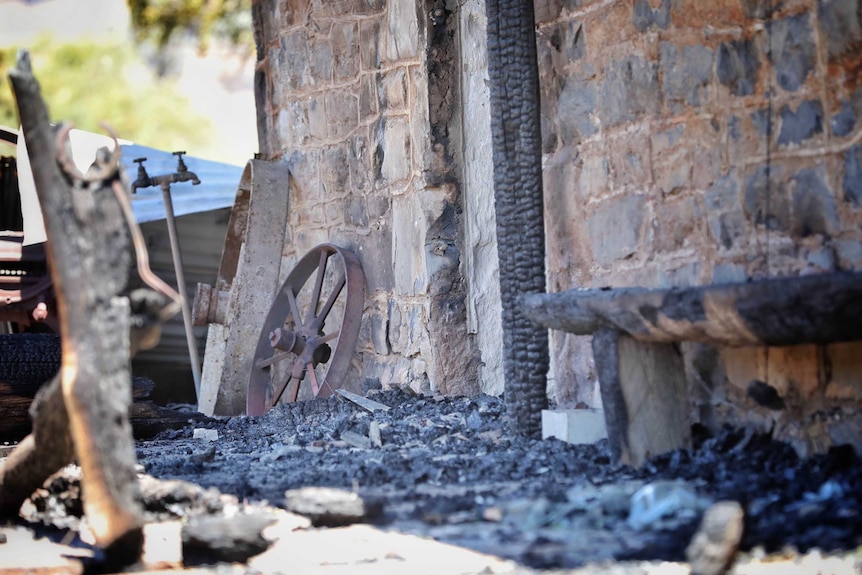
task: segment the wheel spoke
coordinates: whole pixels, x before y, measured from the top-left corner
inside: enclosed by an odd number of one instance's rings
[[[332,332],[324,335],[320,337],[315,340],[318,345],[328,342],[338,337],[340,333],[340,330],[336,330]]]
[[[296,327],[298,328],[304,325],[301,318],[298,308],[295,296],[291,287],[287,291],[287,298],[289,303],[291,314],[293,317]]]
[[[341,275],[338,282],[333,287],[333,289],[328,298],[317,319],[320,326],[322,326],[326,318],[330,312],[335,302],[345,285],[346,279],[344,275]]]
[[[284,375],[280,378],[273,382],[273,401],[269,407],[273,407],[277,405],[287,385],[291,378],[291,372],[285,371]]]
[[[324,250],[320,251],[320,259],[318,264],[317,273],[315,284],[310,306],[306,318],[306,324],[310,324],[316,315],[324,277],[328,260],[329,253]]]
[[[273,356],[261,360],[256,363],[256,367],[261,368],[265,368],[289,358],[294,353],[290,352],[282,352],[274,354]]]
[[[320,390],[317,379],[313,364],[309,362],[306,367],[311,382],[312,388],[313,397],[317,397]]]

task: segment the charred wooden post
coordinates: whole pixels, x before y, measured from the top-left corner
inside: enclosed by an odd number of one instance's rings
[[[667,289],[625,288],[601,289],[574,289],[558,293],[524,295],[518,300],[524,313],[539,325],[580,335],[593,335],[593,351],[612,452],[617,460],[637,465],[650,455],[688,446],[690,439],[689,407],[684,368],[676,342],[692,341],[724,346],[781,346],[810,343],[826,343],[862,340],[862,273],[831,273],[800,277],[784,277],[746,283]]]
[[[11,456],[0,473],[0,511],[7,515],[16,514],[23,500],[51,474],[76,457],[82,469],[84,509],[97,544],[106,550],[108,557],[121,561],[138,559],[142,544],[142,515],[135,469],[136,459],[128,413],[131,397],[130,346],[152,341],[153,325],[141,325],[132,338],[131,308],[153,308],[154,301],[147,297],[125,298],[131,271],[131,242],[118,164],[119,146],[111,157],[105,149],[87,175],[80,174],[67,159],[63,129],[55,136],[26,52],[22,52],[10,76],[27,144],[48,238],[48,257],[58,303],[62,344],[61,371],[37,398],[33,405],[34,431]]]

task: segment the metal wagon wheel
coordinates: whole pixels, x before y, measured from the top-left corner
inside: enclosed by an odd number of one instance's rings
[[[349,367],[357,343],[365,294],[365,279],[359,260],[351,251],[329,244],[322,244],[314,248],[297,263],[279,290],[265,321],[256,349],[247,392],[247,415],[262,415],[280,401],[294,402],[298,399],[301,386],[315,398],[329,397],[340,387]]]

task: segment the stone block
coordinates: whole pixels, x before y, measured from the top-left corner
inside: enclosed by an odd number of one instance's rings
[[[600,89],[599,109],[603,124],[610,126],[631,120],[641,114],[655,112],[661,105],[661,93],[659,87],[657,62],[649,61],[634,55],[611,61],[606,67]]]
[[[758,110],[760,109],[738,116],[731,116],[728,121],[728,136],[727,140],[728,162],[732,165],[744,165],[752,156],[765,155],[767,148],[768,138],[766,137],[768,126],[768,109]]]
[[[556,438],[569,444],[591,444],[607,438],[607,430],[605,424],[604,411],[599,409],[569,409],[567,410],[542,410],[542,439]]]
[[[375,353],[382,356],[387,356],[391,352],[391,348],[389,340],[389,319],[390,309],[395,305],[391,301],[384,304],[380,302],[375,302],[370,312],[370,327],[371,331],[370,336]]]
[[[539,24],[552,21],[559,17],[563,6],[563,0],[536,0],[534,3],[534,14],[536,23]]]
[[[840,110],[832,116],[830,122],[831,130],[834,136],[840,137],[844,137],[852,133],[856,125],[857,118],[854,110],[848,101],[842,101]]]
[[[725,213],[709,215],[709,224],[711,233],[715,241],[723,248],[729,250],[740,245],[742,240],[747,234],[747,225],[745,217],[741,211],[734,211]]]
[[[592,116],[596,113],[597,99],[597,86],[595,81],[582,73],[574,73],[564,80],[557,105],[557,131],[564,146],[577,144],[595,134],[597,130]]]
[[[781,178],[782,170],[780,166],[774,165],[770,171],[764,166],[757,167],[753,174],[746,178],[744,192],[744,209],[749,220],[756,225],[765,225],[768,229],[785,230],[790,230],[790,205],[789,196],[786,192],[785,185]]]
[[[640,35],[632,23],[632,2],[592,2],[591,10],[577,11],[568,11],[572,16],[580,19],[583,23],[583,33],[587,54],[602,54],[610,48],[619,46],[632,41]]]
[[[731,94],[738,96],[752,95],[755,91],[758,71],[761,64],[761,55],[752,39],[739,39],[720,44],[717,56],[716,69],[719,81],[730,90]]]
[[[845,271],[857,271],[862,270],[862,243],[858,240],[851,240],[838,240],[834,242],[833,246],[835,250],[838,262],[838,268]]]
[[[639,32],[644,32],[653,27],[661,29],[666,29],[670,22],[671,0],[661,0],[660,5],[653,9],[649,0],[636,0],[634,6],[632,17],[632,23]]]
[[[411,149],[410,126],[407,119],[400,117],[387,117],[380,122],[377,137],[377,145],[375,155],[380,177],[383,181],[391,184],[406,180],[409,176],[411,169]]]
[[[786,105],[780,110],[781,126],[777,142],[779,146],[793,144],[798,144],[823,132],[823,123],[824,111],[821,102],[817,100],[810,100],[800,103],[795,111]]]
[[[395,287],[393,259],[393,237],[392,230],[388,222],[377,222],[369,228],[367,235],[360,237],[358,252],[366,277],[366,290],[368,294],[391,292]]]
[[[813,72],[816,61],[816,51],[809,13],[803,13],[767,23],[767,30],[770,40],[771,59],[777,83],[785,90],[794,92],[804,85],[809,75]]]
[[[693,167],[691,157],[691,151],[686,141],[680,139],[686,128],[685,123],[666,130],[653,132],[650,138],[653,170],[655,186],[664,195],[674,194],[690,187]]]
[[[717,264],[713,269],[713,272],[711,282],[716,284],[729,283],[741,283],[747,281],[747,274],[744,266],[740,264],[729,263]]]
[[[327,133],[330,138],[337,139],[343,139],[358,126],[359,117],[358,112],[359,107],[358,96],[349,88],[330,91],[326,93],[325,97],[326,105],[326,114],[328,121],[328,128]]]
[[[666,198],[655,206],[655,222],[654,249],[659,252],[671,252],[687,247],[701,235],[697,232],[702,214],[697,205],[694,198],[690,197]]]
[[[369,222],[378,222],[387,217],[391,209],[391,198],[385,195],[378,195],[374,194],[366,198]]]
[[[649,144],[647,135],[639,133],[628,133],[624,136],[614,139],[609,144],[612,182],[614,190],[627,189],[645,189],[652,184],[653,178]]]
[[[690,28],[699,29],[706,22],[717,29],[739,26],[746,23],[746,19],[741,10],[737,9],[728,9],[727,2],[704,2],[700,0],[673,0],[671,8],[671,23],[678,29]]]
[[[292,209],[307,203],[317,201],[321,196],[322,184],[320,178],[320,151],[312,149],[304,149],[293,152],[288,160],[288,165],[292,178],[292,184],[290,188],[290,204]]]
[[[399,302],[390,307],[389,341],[393,352],[408,358],[421,355],[423,347],[427,344],[428,335],[426,326],[427,317],[422,304],[412,304]]]
[[[803,249],[801,254],[805,259],[806,267],[801,273],[801,275],[822,273],[834,271],[836,267],[835,254],[831,248],[826,246],[819,246],[812,249]]]
[[[617,260],[631,256],[636,252],[640,242],[641,230],[644,221],[646,200],[643,195],[628,194],[602,203],[596,211],[588,217],[586,222],[591,244],[593,257],[600,266],[609,266]]]
[[[725,138],[722,124],[714,117],[709,119],[699,119],[688,123],[688,147],[691,152],[692,171],[691,176],[691,185],[693,189],[703,190],[709,188],[722,174],[725,169],[726,162],[725,149]]]
[[[370,74],[363,74],[360,78],[359,82],[360,86],[359,99],[359,116],[361,122],[378,115],[378,76],[375,72]]]
[[[313,139],[318,140],[322,140],[327,138],[327,128],[328,124],[324,100],[322,97],[309,98],[307,103],[308,125],[309,136]]]
[[[419,42],[420,36],[415,0],[390,0],[388,4],[387,19],[386,61],[393,61],[405,60],[417,57],[419,53]]]
[[[349,163],[348,158],[349,154],[345,143],[324,148],[321,152],[320,180],[321,180],[323,194],[322,199],[330,200],[336,197],[342,196],[349,193]]]
[[[366,199],[363,195],[350,194],[345,202],[343,206],[344,213],[343,218],[346,224],[362,228],[366,228],[369,222],[366,204]]]
[[[345,230],[345,213],[344,202],[337,200],[324,204],[325,225],[329,228],[334,228],[341,232],[346,234],[348,230]],[[333,239],[338,245],[346,245],[348,244],[341,243],[337,240]]]
[[[379,69],[381,63],[380,56],[380,24],[378,20],[362,20],[359,25],[359,46],[360,66],[363,71],[375,71]]]
[[[279,111],[278,118],[278,130],[281,141],[286,143],[288,148],[295,149],[307,144],[311,135],[307,110],[303,102],[294,100],[288,103],[287,108]]]
[[[386,108],[393,111],[401,111],[406,109],[408,102],[408,92],[406,68],[400,67],[383,74],[380,82],[381,104]]]
[[[277,3],[279,6],[279,11],[281,18],[280,22],[284,29],[296,26],[304,26],[307,22],[310,15],[311,8],[310,4],[312,0],[281,0]],[[272,4],[276,4],[274,1]]]
[[[334,61],[333,52],[333,47],[329,36],[321,34],[310,39],[309,44],[309,53],[308,64],[309,72],[313,84],[320,86],[326,86],[330,84],[333,78],[333,65]]]
[[[843,192],[845,202],[851,203],[854,208],[862,207],[862,144],[858,144],[845,152],[844,165]]]
[[[662,90],[666,104],[674,111],[682,110],[681,104],[692,106],[700,106],[703,102],[711,77],[714,54],[712,49],[702,45],[678,46],[671,42],[662,42],[660,46],[660,62],[659,67],[662,77]]]
[[[287,87],[292,90],[296,90],[306,87],[308,83],[308,39],[305,30],[299,29],[290,32],[281,38],[278,59],[272,70],[274,74],[284,77]]]
[[[334,61],[333,67],[335,81],[355,78],[359,71],[361,58],[359,49],[360,41],[357,22],[352,21],[334,23],[331,32],[332,52]]]
[[[408,193],[392,197],[392,217],[393,235],[392,254],[394,270],[395,289],[398,294],[411,296],[425,293],[428,281],[425,264],[423,260],[425,239],[427,224],[423,213],[412,194]]]
[[[701,262],[695,261],[661,270],[657,287],[661,288],[684,287],[693,286],[699,284],[703,268]]]
[[[349,168],[351,191],[355,193],[366,193],[372,190],[373,169],[372,164],[371,153],[368,142],[368,139],[364,133],[359,133],[352,136],[347,143],[348,147],[347,163]],[[365,132],[361,128],[360,132]]]
[[[849,56],[855,59],[858,55],[859,46],[862,41],[862,0],[848,0],[839,2],[821,1],[817,2],[818,22],[820,29],[820,37],[824,39],[828,58],[830,62],[838,62]]]
[[[796,173],[793,177],[795,188],[793,192],[793,233],[799,236],[804,237],[815,234],[832,235],[836,233],[840,226],[834,196],[825,181],[825,175],[822,167],[804,169]]]

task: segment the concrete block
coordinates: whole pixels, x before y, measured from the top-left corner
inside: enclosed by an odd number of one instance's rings
[[[218,431],[216,430],[201,428],[197,428],[193,430],[193,439],[198,439],[209,442],[213,442],[218,440],[219,436]]]
[[[554,437],[571,444],[583,444],[594,443],[607,437],[607,433],[605,424],[604,411],[599,409],[572,409],[568,410],[542,410],[542,439]]]

